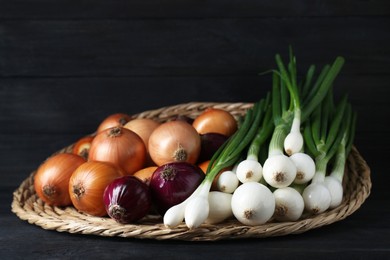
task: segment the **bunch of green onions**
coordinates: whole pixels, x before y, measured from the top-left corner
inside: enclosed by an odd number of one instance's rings
[[[305,207],[310,213],[320,213],[330,207],[336,207],[341,203],[342,193],[342,182],[346,158],[351,150],[354,134],[356,116],[346,98],[342,99],[335,109],[333,109],[333,83],[344,63],[343,57],[337,57],[333,64],[324,66],[315,80],[315,66],[311,65],[302,81],[298,82],[296,59],[290,47],[289,61],[286,66],[278,53],[275,58],[278,69],[272,71],[272,91],[256,103],[247,111],[239,128],[214,155],[210,161],[205,179],[190,197],[181,203],[169,209],[164,216],[164,224],[168,227],[175,227],[184,220],[189,229],[197,227],[206,221],[210,212],[209,195],[212,182],[220,171],[229,167],[236,166],[231,174],[235,174],[240,183],[236,189],[229,189],[229,202],[223,205],[231,205],[230,209],[224,211],[232,213],[241,222],[248,225],[257,225],[267,222],[273,215],[276,220],[285,221],[294,221],[300,218]],[[315,185],[323,188],[318,194],[325,201],[321,207],[312,200],[316,190]],[[326,165],[331,161],[333,172],[326,177]]]

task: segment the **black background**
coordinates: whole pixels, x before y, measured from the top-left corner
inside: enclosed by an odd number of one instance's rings
[[[388,152],[390,132],[387,127],[390,90],[390,60],[389,5],[386,0],[330,1],[172,1],[130,1],[0,0],[0,198],[0,256],[7,258],[71,258],[99,257],[103,258],[158,257],[180,259],[204,257],[264,258],[275,257],[286,259],[304,257],[345,258],[381,258],[390,256],[389,226]],[[298,68],[304,72],[311,63],[320,66],[331,62],[339,55],[345,57],[346,63],[335,84],[336,97],[348,93],[351,103],[359,115],[355,144],[371,169],[373,186],[371,195],[358,211],[343,221],[298,235],[261,239],[253,239],[200,243],[196,242],[162,241],[97,237],[46,231],[19,219],[11,211],[12,193],[19,185],[49,155],[94,131],[101,120],[111,113],[122,112],[133,114],[152,109],[194,101],[233,102],[255,102],[270,89],[270,77],[258,74],[274,67],[274,55],[279,52],[286,58],[289,44],[293,45],[298,61]]]

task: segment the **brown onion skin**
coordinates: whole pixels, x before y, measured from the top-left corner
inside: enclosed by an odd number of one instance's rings
[[[195,164],[199,156],[201,146],[201,142],[199,134],[196,131],[191,125],[183,121],[169,121],[162,124],[154,130],[149,139],[149,153],[154,163],[158,166],[160,166],[170,162],[180,161]]]
[[[124,128],[126,128],[132,131],[138,135],[140,136],[144,143],[146,148],[146,165],[154,165],[154,163],[149,154],[148,147],[149,140],[150,136],[152,133],[161,123],[158,122],[152,119],[144,118],[136,118],[131,120],[124,125]]]
[[[134,173],[133,176],[137,177],[139,179],[147,185],[149,186],[151,178],[154,172],[158,167],[156,166],[151,166],[144,168]]]
[[[109,128],[115,127],[119,126],[122,127],[133,118],[129,115],[125,113],[114,113],[116,114],[112,114],[106,117],[99,125],[96,132],[98,133]]]
[[[220,109],[209,107],[198,116],[194,119],[193,126],[198,132],[199,134],[214,133],[218,133],[229,137],[236,132],[238,126],[237,122],[231,113],[227,111]]]
[[[69,153],[60,153],[49,158],[39,166],[34,177],[34,188],[39,198],[49,205],[54,206],[68,206],[72,204],[68,188],[70,178],[76,168],[86,162],[86,160],[80,156]]]
[[[142,141],[143,140],[146,147],[147,149],[149,138],[151,134],[160,124],[160,123],[152,119],[144,118],[136,118],[131,120],[124,125],[124,128],[126,128],[132,131],[141,137]]]
[[[191,195],[204,179],[205,175],[198,166],[185,162],[173,162],[161,166],[156,169],[153,174],[149,186],[153,201],[158,212],[162,215],[171,207],[182,202]]]
[[[74,144],[72,152],[86,159],[88,159],[88,155],[90,147],[94,137],[92,136],[86,136],[81,138]]]
[[[120,169],[111,163],[105,162],[89,161],[79,166],[73,173],[70,179],[68,188],[71,200],[75,208],[82,212],[95,216],[105,216],[107,214],[103,200],[104,191],[108,184],[122,175]]]
[[[144,167],[146,159],[146,148],[141,138],[136,134],[130,130],[122,127],[115,127],[104,130],[96,135],[91,145],[88,160],[91,161],[100,161],[113,163],[124,170],[125,175],[131,175]]]
[[[123,224],[136,222],[144,217],[150,211],[152,202],[148,186],[136,177],[132,176],[123,176],[116,179],[109,184],[107,186],[104,192],[103,198],[107,214],[118,223],[123,223]]]

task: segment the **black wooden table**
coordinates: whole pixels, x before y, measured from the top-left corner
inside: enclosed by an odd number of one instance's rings
[[[228,258],[250,259],[259,258],[293,259],[297,258],[384,259],[390,257],[389,190],[388,158],[390,141],[388,123],[390,88],[390,8],[385,0],[367,1],[204,1],[92,1],[0,0],[0,250],[0,259],[125,258],[167,258],[171,259]],[[298,67],[304,69],[313,63],[319,66],[332,62],[337,55],[345,56],[346,63],[335,84],[335,96],[347,93],[354,108],[359,113],[355,144],[370,167],[373,186],[371,195],[358,211],[342,221],[297,235],[260,239],[229,240],[214,242],[163,241],[100,237],[88,235],[77,235],[46,230],[21,220],[11,212],[12,193],[20,184],[48,156],[85,135],[94,132],[98,123],[106,116],[114,112],[138,113],[146,110],[195,101],[232,102],[255,102],[270,89],[270,77],[259,73],[274,67],[274,54],[279,52],[286,57],[289,43],[293,46],[298,60]]]

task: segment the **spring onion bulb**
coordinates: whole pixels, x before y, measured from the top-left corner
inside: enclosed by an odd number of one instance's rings
[[[211,184],[210,187],[206,188],[206,186],[201,187],[206,191],[201,191],[198,196],[196,196],[190,200],[189,199],[188,203],[185,208],[184,215],[185,222],[187,226],[189,229],[193,229],[201,225],[207,218],[209,214],[209,208],[208,195]]]
[[[258,129],[258,131],[255,137],[252,141],[248,149],[247,156],[246,160],[241,161],[237,166],[236,173],[238,180],[242,183],[253,181],[256,182],[261,181],[263,168],[259,161],[259,154],[260,148],[272,132],[273,125],[272,124],[272,110],[268,109],[270,101],[270,95],[267,98],[260,101],[260,113],[262,124]]]
[[[254,226],[263,224],[270,220],[274,212],[275,208],[275,199],[273,194],[266,186],[256,182],[248,182],[239,186],[235,191],[232,196],[231,203],[232,211],[237,220],[241,222],[242,224]]]
[[[287,144],[289,153],[294,150],[300,151],[304,142],[300,140],[300,107],[299,92],[296,83],[296,68],[295,59],[290,48],[290,56],[289,71],[287,71],[283,63],[279,54],[275,56],[279,71],[273,73],[273,86],[272,105],[274,124],[275,126],[269,146],[268,157],[264,163],[263,168],[263,177],[268,184],[275,188],[281,188],[289,186],[296,178],[297,170],[296,166],[290,158],[284,154],[286,144]]]
[[[301,151],[303,147],[304,141],[303,142],[303,137],[300,131],[300,109],[299,111],[295,111],[295,115],[290,132],[286,137],[284,141],[284,148],[285,152],[289,155],[292,155]],[[296,115],[299,114],[299,116]]]
[[[223,171],[217,180],[217,187],[219,191],[226,193],[233,193],[236,188],[237,188],[239,184],[239,180],[237,177],[236,173],[232,171]]]
[[[296,177],[297,169],[295,165],[288,156],[282,155],[277,155],[270,157],[265,161],[263,171],[263,175],[266,182],[270,185],[275,188],[281,188],[289,186],[293,182]]]
[[[314,177],[315,171],[315,163],[311,156],[305,153],[298,152],[291,155],[290,158],[296,166],[297,170],[296,176],[294,180],[294,183],[298,184],[302,184],[307,183]]]
[[[289,187],[282,188],[276,189],[273,193],[275,197],[275,202],[276,204],[275,209],[274,218],[279,221],[294,221],[298,220],[301,216],[303,212],[304,208],[304,201],[301,195],[298,191],[293,188]]]
[[[303,144],[303,137],[300,131],[301,119],[301,106],[300,95],[297,83],[297,76],[296,59],[290,47],[290,61],[288,65],[288,69],[286,69],[279,54],[276,55],[276,62],[278,66],[281,80],[283,84],[287,87],[289,94],[291,98],[290,108],[288,110],[289,114],[293,114],[293,118],[291,126],[290,131],[284,140],[284,149],[287,155],[291,155],[302,150]]]
[[[331,197],[330,193],[328,189],[323,182],[318,182],[316,183],[312,183],[306,187],[302,195],[305,205],[305,209],[313,214],[319,214],[323,212],[329,208],[331,201]]]
[[[330,194],[331,200],[329,206],[329,208],[333,209],[341,204],[343,196],[343,188],[341,182],[338,181],[335,177],[331,176],[326,176],[324,182],[324,184],[328,190]]]
[[[233,216],[231,205],[232,194],[216,191],[211,191],[208,198],[209,202],[209,213],[207,218],[204,223],[211,224],[216,224],[221,222]]]

